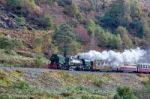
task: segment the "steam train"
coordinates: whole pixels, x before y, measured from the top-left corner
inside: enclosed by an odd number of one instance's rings
[[[71,70],[94,70],[92,69],[93,65],[93,62],[89,60],[82,59],[70,57],[65,57],[61,55],[53,54],[50,58],[51,63],[49,65],[48,63],[48,68],[52,69],[56,69]]]
[[[97,60],[93,61],[84,59],[80,59],[80,57],[72,58],[74,57],[65,57],[61,55],[53,54],[50,58],[51,63],[48,64],[48,68],[53,69],[71,70],[90,71],[97,71],[114,72],[121,72],[134,73],[132,72],[137,73],[150,73],[150,64],[146,63],[140,63],[133,65],[128,65],[116,66],[112,66],[110,65],[112,64],[107,61],[101,60]]]

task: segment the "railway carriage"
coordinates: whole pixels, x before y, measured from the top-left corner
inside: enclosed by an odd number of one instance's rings
[[[105,60],[97,60],[92,63],[94,63],[93,66],[93,70],[104,71],[112,71],[112,68],[109,62]]]
[[[137,66],[134,66],[131,65],[127,66],[120,66],[118,69],[118,71],[123,72],[132,73],[133,72],[137,72]]]
[[[137,71],[141,73],[150,73],[150,64],[148,63],[139,63],[137,66]]]

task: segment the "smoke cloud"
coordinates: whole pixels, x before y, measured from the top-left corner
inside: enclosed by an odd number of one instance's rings
[[[117,66],[121,65],[125,63],[130,64],[135,64],[139,62],[144,59],[145,54],[146,56],[146,51],[142,49],[138,48],[134,49],[125,50],[122,52],[116,52],[112,50],[100,52],[93,50],[92,50],[88,52],[83,53],[79,53],[78,56],[83,59],[94,60],[103,60],[108,61],[111,65],[112,66]]]

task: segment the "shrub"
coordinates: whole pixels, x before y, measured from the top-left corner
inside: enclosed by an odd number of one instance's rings
[[[8,5],[15,7],[21,6],[21,4],[22,0],[6,0]]]
[[[95,86],[100,87],[102,86],[103,82],[102,80],[98,79],[97,79],[92,82]]]
[[[42,57],[41,56],[37,56],[34,61],[36,67],[40,67],[44,66],[44,62]]]
[[[46,15],[42,16],[40,16],[40,18],[36,21],[38,21],[38,25],[39,27],[44,29],[48,29],[52,28],[52,24],[51,17],[50,17]]]
[[[33,42],[34,50],[35,52],[40,53],[42,52],[43,48],[43,38],[41,37],[36,37]]]
[[[26,21],[24,17],[17,17],[16,20],[17,24],[21,26],[25,25],[26,23]]]
[[[9,51],[14,49],[20,46],[21,46],[21,42],[15,39],[7,38],[9,37],[0,36],[0,48],[2,49],[9,50]]]
[[[26,90],[30,88],[28,83],[27,83],[23,81],[20,82],[14,85],[14,89],[15,88],[23,90]]]
[[[81,99],[91,99],[91,97],[83,95],[82,94]]]
[[[136,98],[133,92],[130,88],[126,87],[118,87],[117,89],[117,93],[114,97],[113,99],[136,99]]]
[[[143,83],[145,86],[145,87],[150,89],[150,76],[148,76],[148,80],[143,82]]]
[[[17,8],[16,11],[17,13],[18,11],[17,12],[18,8],[23,9],[21,12],[27,11],[31,13],[35,11],[36,7],[36,5],[35,0],[7,0],[7,4],[10,5],[8,6],[14,8],[12,9]]]

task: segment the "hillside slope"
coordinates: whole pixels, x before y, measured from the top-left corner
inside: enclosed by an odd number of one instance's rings
[[[2,69],[1,67],[0,72],[0,97],[1,99],[5,99],[9,97],[22,99],[24,98],[41,99],[45,98],[45,99],[49,98],[54,99],[102,99],[112,99],[116,92],[117,87],[124,86],[128,87],[133,90],[134,93],[138,99],[149,99],[149,93],[146,88],[146,83],[149,84],[148,81],[148,75],[140,74],[139,75],[135,74],[130,74],[122,73],[124,74],[116,73],[111,73],[113,74],[107,73],[99,73],[77,72],[59,71],[55,71],[49,70],[51,71],[40,69],[35,69],[23,68],[25,69],[17,68],[19,69],[12,68],[8,68]]]
[[[141,47],[145,47],[148,43],[148,39],[150,35],[149,22],[149,0],[122,0],[122,3],[118,0],[21,0],[0,0],[0,52],[3,53],[0,58],[0,63],[8,65],[34,66],[44,66],[48,62],[47,58],[53,53],[65,54],[74,55],[80,52],[87,51],[93,49],[98,50],[111,49],[120,51],[124,49],[134,48],[138,46]],[[41,61],[40,63],[36,63],[37,59]],[[24,57],[22,58],[26,60],[21,60],[20,57]],[[119,10],[121,6],[123,10]],[[27,62],[29,58],[31,61]]]

